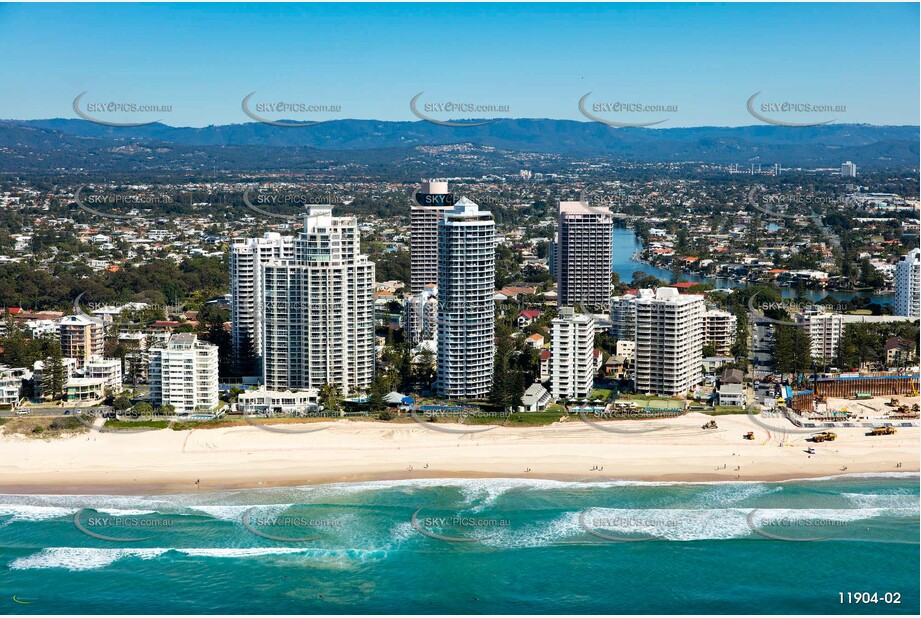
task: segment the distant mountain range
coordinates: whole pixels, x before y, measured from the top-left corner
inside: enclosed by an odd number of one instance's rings
[[[717,164],[781,163],[784,167],[838,167],[845,159],[869,169],[918,167],[920,127],[837,124],[797,128],[768,125],[749,126],[646,129],[642,128],[612,128],[599,123],[544,119],[501,119],[487,125],[472,127],[449,127],[423,121],[393,122],[366,120],[338,120],[307,127],[280,127],[259,123],[224,125],[199,128],[173,127],[159,123],[138,127],[109,127],[76,118],[22,121],[0,121],[0,148],[10,149],[13,154],[24,151],[72,153],[130,145],[152,148],[173,148],[205,154],[215,164],[236,147],[246,151],[256,148],[263,153],[277,149],[296,149],[314,159],[335,151],[343,161],[363,162],[370,151],[383,152],[419,156],[419,147],[461,144],[512,152],[553,154],[573,158],[601,157],[630,162],[679,162],[696,161]],[[10,154],[0,152],[0,163]]]

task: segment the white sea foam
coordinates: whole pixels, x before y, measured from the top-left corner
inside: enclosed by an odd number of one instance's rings
[[[889,478],[898,480],[913,479],[917,479],[921,478],[918,472],[867,472],[865,473],[847,473],[818,477],[812,477],[800,479],[790,479],[790,481],[806,482],[804,481],[816,482],[832,480],[842,480],[868,478],[868,479],[883,478]]]
[[[841,496],[845,498],[857,508],[868,509],[883,509],[910,510],[917,514],[921,508],[919,505],[919,495],[897,493],[889,494],[841,493]]]
[[[472,531],[469,536],[488,546],[507,548],[542,547],[564,543],[595,541],[586,528],[608,536],[634,540],[655,539],[681,542],[746,538],[755,534],[747,521],[753,509],[744,508],[696,509],[627,509],[591,508],[583,517],[585,528],[579,523],[581,512],[567,512],[546,523],[533,523],[505,528],[485,528]],[[789,529],[813,530],[818,536],[847,536],[847,524],[897,514],[905,509],[756,509],[751,523],[770,531],[776,522],[784,522]],[[837,528],[825,522],[835,522],[842,525]]]
[[[287,508],[292,505],[197,505],[186,507],[193,511],[204,513],[215,519],[227,521],[240,521],[245,513],[251,508],[258,512],[258,516],[270,517],[278,514]]]
[[[9,566],[12,570],[43,569],[65,569],[71,571],[91,570],[104,568],[122,559],[137,558],[144,560],[154,559],[170,552],[174,552],[196,558],[247,558],[301,554],[309,559],[323,562],[348,560],[359,562],[383,558],[388,554],[385,550],[308,548],[300,547],[254,548],[122,548],[114,549],[71,547],[54,547],[44,549],[37,553],[14,560]]]
[[[79,509],[62,507],[32,505],[4,504],[0,504],[0,517],[7,516],[11,516],[11,521],[39,521],[50,520],[73,515]]]
[[[750,509],[729,508],[725,509],[617,509],[597,508],[589,511],[584,518],[586,527],[604,534],[615,536],[620,535],[630,538],[658,538],[675,541],[714,540],[747,537],[751,532],[746,520]]]
[[[395,547],[399,547],[403,542],[413,538],[417,533],[408,521],[396,523],[390,530],[390,539]]]
[[[128,509],[106,508],[99,507],[101,508],[92,509],[98,512],[115,516],[134,516],[154,514],[158,512],[156,509]]]
[[[510,527],[490,530],[480,536],[481,542],[485,545],[494,547],[515,549],[551,546],[577,539],[585,535],[584,531],[578,526],[578,514],[565,513],[545,523],[534,522],[521,526],[512,521]]]
[[[79,571],[103,568],[123,558],[135,557],[143,559],[152,559],[165,553],[169,550],[162,548],[129,548],[110,549],[66,547],[45,548],[37,553],[29,556],[16,559],[10,564],[10,568],[15,570],[59,568],[71,571]]]
[[[301,553],[311,550],[308,548],[297,547],[279,548],[273,548],[191,548],[175,549],[177,552],[191,556],[198,557],[233,558],[256,556],[279,555]]]

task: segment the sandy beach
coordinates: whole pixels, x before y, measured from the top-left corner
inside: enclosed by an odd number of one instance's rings
[[[249,426],[184,431],[162,430],[124,434],[96,431],[50,440],[0,435],[0,493],[131,494],[297,485],[389,479],[467,477],[514,477],[568,480],[719,481],[774,481],[868,472],[915,472],[919,471],[919,428],[900,428],[894,436],[867,436],[865,428],[838,429],[836,442],[817,444],[805,441],[810,434],[769,430],[755,424],[745,415],[715,417],[720,428],[706,431],[700,427],[713,417],[692,413],[676,419],[587,424],[576,419],[535,428],[496,428],[472,434],[447,433],[415,424],[343,421],[277,426],[275,432]],[[473,427],[438,423],[442,430],[478,430],[489,426]],[[742,439],[749,430],[754,432],[755,440]],[[770,423],[783,428],[785,421],[772,419]],[[814,456],[805,451],[810,445],[817,450]]]

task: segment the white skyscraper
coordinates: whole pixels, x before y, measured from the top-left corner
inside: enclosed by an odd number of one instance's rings
[[[715,349],[716,354],[722,356],[728,356],[736,338],[737,320],[736,316],[729,312],[716,309],[710,309],[703,314],[703,343],[712,345]]]
[[[150,364],[149,368],[151,400],[157,405],[172,405],[178,413],[211,410],[218,406],[218,347],[209,343],[198,341],[197,335],[190,333],[173,334],[167,341],[154,343],[149,350]]]
[[[272,259],[292,259],[294,237],[286,237],[272,231],[259,238],[236,239],[230,248],[231,338],[236,367],[235,371],[261,373],[262,289],[262,264]],[[247,359],[255,360],[255,366],[244,366]]]
[[[423,181],[421,189],[415,196],[416,200],[410,205],[410,244],[411,290],[413,294],[420,294],[426,285],[436,284],[438,276],[438,226],[446,211],[452,209],[453,197],[448,191],[448,183],[444,181]]]
[[[834,361],[838,354],[843,325],[843,315],[823,311],[820,307],[810,307],[793,316],[800,327],[806,330],[810,337],[811,346],[810,353],[814,360],[828,364]]]
[[[552,321],[551,358],[551,393],[554,398],[581,399],[590,397],[593,389],[594,371],[594,321],[589,315],[576,313],[572,307],[561,307],[557,318]]]
[[[704,300],[701,295],[681,295],[676,288],[663,288],[656,289],[655,295],[642,295],[636,300],[635,337],[635,387],[637,392],[667,395],[683,395],[702,380],[702,356]]]
[[[607,209],[596,207],[589,208],[583,202],[564,201],[560,203],[555,253],[555,273],[558,285],[558,306],[578,305],[591,312],[608,313],[610,306],[612,247],[612,217]]]
[[[462,197],[452,210],[446,211],[438,229],[438,284],[439,306],[437,321],[437,391],[442,395],[451,398],[479,398],[488,395],[492,385],[494,356],[495,274],[495,226],[491,213],[480,210],[478,205]]]
[[[850,161],[847,161],[841,165],[840,174],[843,177],[856,177],[857,173],[857,168],[855,164]]]
[[[921,317],[921,304],[919,304],[921,293],[921,250],[915,248],[897,262],[895,272],[895,291],[894,314],[902,316]]]
[[[325,384],[338,384],[346,395],[369,388],[373,379],[375,358],[374,307],[373,300],[375,265],[360,253],[360,236],[356,217],[334,217],[330,205],[310,205],[304,220],[304,230],[293,241],[293,252],[290,257],[269,259],[262,266],[262,353],[265,388],[271,390],[319,388]]]

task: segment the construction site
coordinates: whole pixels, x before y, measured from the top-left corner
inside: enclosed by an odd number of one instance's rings
[[[794,423],[807,427],[814,423],[821,423],[823,427],[833,423],[842,423],[842,427],[855,423],[885,424],[900,426],[917,426],[919,417],[919,375],[899,375],[866,375],[813,379],[813,389],[795,392],[789,402],[791,413],[787,415]]]

